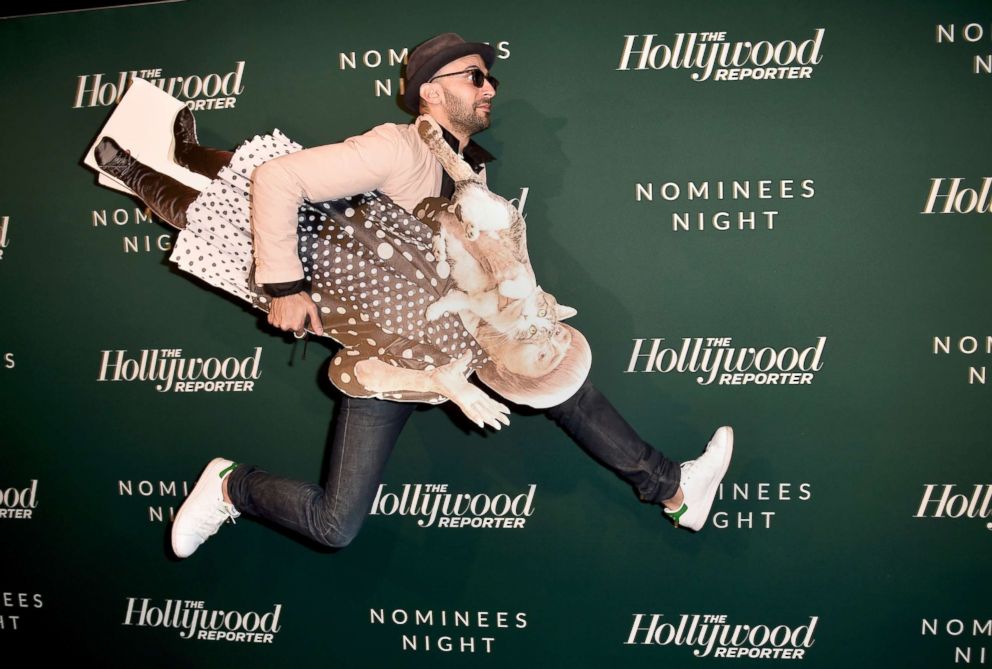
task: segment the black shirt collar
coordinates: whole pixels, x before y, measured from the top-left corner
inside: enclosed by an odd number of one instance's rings
[[[482,147],[470,139],[462,153],[464,159],[476,173],[480,172],[486,163],[493,161],[495,157]],[[452,133],[442,126],[442,135],[447,144],[457,153],[458,151],[458,140]]]

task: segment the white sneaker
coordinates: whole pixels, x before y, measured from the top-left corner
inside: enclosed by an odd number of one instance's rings
[[[171,543],[175,555],[180,558],[188,557],[211,536],[217,533],[222,524],[229,518],[233,520],[241,515],[233,505],[224,501],[221,484],[224,478],[234,469],[235,462],[221,458],[216,458],[207,465],[193,489],[176,514],[171,531]]]
[[[681,464],[681,480],[680,484],[684,497],[684,503],[680,509],[672,511],[666,509],[665,512],[677,527],[682,527],[695,531],[700,530],[705,524],[718,488],[728,468],[732,456],[733,446],[733,429],[728,426],[722,426],[714,434],[703,454],[698,458]]]

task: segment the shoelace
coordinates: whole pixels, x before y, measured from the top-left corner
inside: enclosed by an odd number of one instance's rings
[[[236,518],[240,516],[232,504],[220,501],[220,505],[214,509],[212,513],[202,519],[200,525],[197,529],[197,535],[203,537],[209,537],[216,533],[224,522],[229,518],[233,524],[236,524]]]
[[[103,170],[115,175],[119,180],[126,182],[131,176],[136,169],[138,164],[136,160],[131,157],[131,152],[127,150],[123,150],[119,152],[110,161],[102,166]],[[119,169],[119,173],[114,172]]]

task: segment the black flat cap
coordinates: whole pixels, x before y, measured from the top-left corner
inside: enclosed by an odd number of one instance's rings
[[[444,33],[428,40],[415,47],[408,59],[404,76],[405,86],[402,100],[406,109],[416,116],[419,112],[419,87],[433,76],[440,68],[452,61],[467,55],[476,54],[482,58],[487,68],[491,67],[495,58],[495,50],[489,44],[465,42],[463,38],[455,33]]]

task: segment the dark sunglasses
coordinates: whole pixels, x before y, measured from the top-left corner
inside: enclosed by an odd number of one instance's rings
[[[436,76],[428,80],[429,83],[441,78],[459,75],[470,74],[472,83],[476,88],[482,88],[484,83],[488,81],[495,91],[498,87],[500,82],[495,77],[485,74],[480,70],[476,68],[471,68],[462,71]]]

